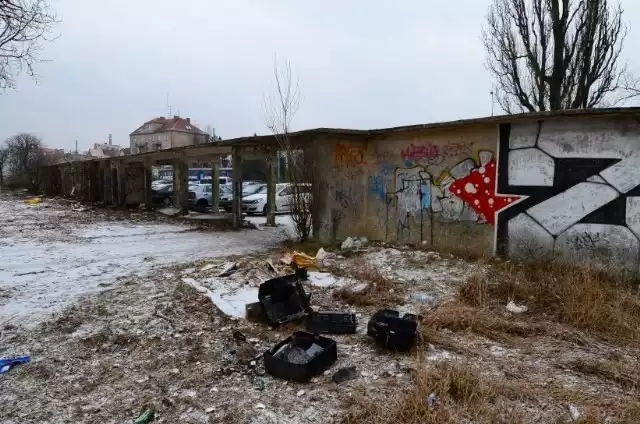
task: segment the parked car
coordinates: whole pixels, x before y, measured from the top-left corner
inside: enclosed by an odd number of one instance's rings
[[[232,178],[223,176],[222,176],[220,177],[219,178],[219,185],[231,185],[232,183]],[[205,178],[198,181],[194,181],[193,184],[212,184],[212,178],[208,177],[210,178]]]
[[[152,186],[152,204],[162,204],[166,206],[172,204],[173,200],[173,183],[163,184],[164,185],[157,184]]]
[[[212,205],[212,199],[213,193],[211,184],[190,185],[188,195],[189,207],[195,210],[202,212],[206,211],[206,209]],[[223,207],[224,209],[231,208],[232,197],[232,191],[230,187],[226,185],[219,185],[219,207]]]
[[[267,206],[267,186],[265,185],[254,194],[243,197],[242,206],[242,211],[248,214],[253,214],[260,213],[266,216]],[[290,212],[291,208],[290,206],[293,196],[293,185],[290,183],[282,183],[280,184],[276,184],[276,191],[275,195],[276,201],[275,208],[275,212]],[[304,190],[305,195],[311,195],[311,184],[305,183],[301,183],[299,189]]]
[[[220,207],[222,207],[228,212],[232,212],[233,189],[231,185],[227,185],[229,186],[224,186],[227,194],[228,199],[223,199],[222,195],[223,190],[221,185],[221,194]],[[243,198],[254,194],[264,189],[266,194],[266,184],[262,183],[258,183],[250,184],[245,187],[243,182]]]
[[[226,211],[231,212],[232,210],[233,193],[230,185],[220,185],[219,207],[224,209]]]

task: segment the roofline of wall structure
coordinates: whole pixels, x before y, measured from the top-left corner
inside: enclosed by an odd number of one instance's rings
[[[441,122],[377,129],[362,130],[354,129],[320,128],[297,131],[288,134],[292,141],[300,146],[314,140],[317,135],[334,136],[378,136],[441,129],[449,129],[469,126],[498,124],[507,122],[512,123],[520,121],[534,121],[572,117],[636,117],[640,120],[640,107],[621,108],[582,109],[540,112],[493,116],[488,117]],[[237,138],[198,145],[190,146],[176,147],[153,152],[140,153],[135,155],[127,155],[108,159],[127,162],[139,162],[149,158],[149,160],[165,160],[175,158],[192,158],[218,155],[222,156],[232,154],[232,148],[253,147],[265,147],[277,145],[279,140],[273,135],[262,135]]]
[[[365,130],[333,128],[317,128],[291,132],[287,135],[292,138],[297,138],[303,136],[323,135],[354,136],[371,136],[410,132],[435,129],[445,129],[476,125],[498,124],[508,122],[513,123],[519,121],[535,121],[545,119],[553,119],[565,117],[623,117],[636,116],[640,118],[640,107],[623,108],[580,109],[526,113],[457,120],[386,128]],[[247,145],[272,144],[278,142],[273,135],[262,135],[236,138],[217,142],[215,144],[236,146]]]

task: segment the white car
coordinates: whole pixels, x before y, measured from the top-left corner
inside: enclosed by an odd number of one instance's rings
[[[244,197],[242,201],[242,211],[248,214],[255,214],[260,213],[266,216],[267,206],[267,186],[265,185],[254,194]],[[280,184],[276,184],[276,192],[275,197],[276,199],[275,212],[291,212],[290,203],[292,202],[293,194],[293,186],[289,183],[282,183]],[[305,195],[311,195],[311,184],[305,183],[300,184],[300,189],[304,190]]]

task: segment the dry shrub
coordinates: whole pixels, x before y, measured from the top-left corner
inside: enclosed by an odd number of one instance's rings
[[[404,287],[400,284],[383,276],[376,268],[369,265],[364,265],[349,272],[349,276],[357,280],[366,282],[366,286],[361,290],[353,290],[353,288],[348,286],[340,288],[333,293],[333,297],[346,303],[351,305],[362,306],[388,306],[400,303],[403,299],[402,295],[404,291]]]
[[[489,304],[501,310],[510,299],[529,307],[530,313],[538,316],[545,315],[550,319],[593,333],[606,340],[615,342],[634,343],[640,341],[640,300],[634,286],[635,282],[626,274],[611,272],[587,266],[549,262],[538,264],[525,264],[503,263],[494,265],[484,274],[474,273],[467,284],[460,292],[460,299],[471,305],[482,305]]]
[[[517,321],[506,318],[503,314],[454,303],[450,303],[424,314],[420,326],[424,341],[429,340],[434,330],[448,329],[454,331],[465,331],[469,330],[475,333],[494,340],[507,343],[513,337],[531,337],[549,333],[552,329],[547,326],[524,321]]]
[[[634,365],[627,364],[621,361],[597,360],[593,360],[577,359],[568,365],[573,369],[584,374],[597,376],[606,380],[611,381],[628,390],[636,390],[640,389],[640,375],[638,375],[638,362]]]
[[[482,273],[482,271],[476,270],[469,278],[465,284],[459,289],[459,297],[466,303],[475,306],[485,306],[489,299],[487,278]]]
[[[433,364],[420,364],[415,377],[414,386],[407,390],[398,392],[393,396],[385,398],[384,402],[363,398],[352,399],[342,422],[346,424],[361,424],[368,423],[384,424],[388,423],[423,424],[450,424],[464,422],[503,423],[517,423],[522,421],[518,411],[511,407],[507,407],[503,399],[497,400],[500,391],[499,386],[482,375],[477,367],[464,363],[441,362]],[[430,407],[426,401],[431,392],[437,396],[436,406]]]

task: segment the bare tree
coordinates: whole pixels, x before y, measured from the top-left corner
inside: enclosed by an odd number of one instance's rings
[[[620,6],[610,6],[608,0],[494,0],[487,16],[487,25],[483,31],[483,38],[487,56],[487,66],[497,81],[497,101],[505,112],[591,108],[607,103],[615,102],[614,97],[624,90],[621,80],[626,72],[626,66],[618,62],[627,30],[622,20],[623,11]]]
[[[0,146],[0,187],[4,186],[5,167],[7,164],[9,156],[9,151],[7,147],[6,146],[2,146],[1,148]]]
[[[43,149],[43,145],[41,139],[31,134],[26,133],[22,133],[13,136],[6,140],[6,144],[8,152],[8,165],[13,184],[28,189],[36,194],[40,187],[42,175],[42,167],[47,164],[47,159]]]
[[[47,0],[0,0],[0,89],[15,88],[15,76],[23,70],[31,77],[37,78],[34,67],[40,60],[38,56],[41,49],[41,41],[48,41],[48,37],[57,21],[55,14],[51,11]]]
[[[277,141],[279,150],[276,161],[283,155],[286,164],[285,171],[287,179],[291,183],[292,197],[290,204],[291,216],[297,234],[302,242],[306,240],[311,236],[313,201],[311,193],[311,183],[313,178],[310,168],[305,166],[303,150],[291,139],[290,130],[292,121],[299,107],[301,91],[299,79],[293,75],[290,63],[286,63],[283,67],[279,68],[275,60],[274,67],[275,93],[265,99],[264,104],[265,123],[267,127]]]

